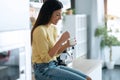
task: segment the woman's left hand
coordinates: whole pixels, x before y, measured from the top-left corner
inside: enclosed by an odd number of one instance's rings
[[[75,38],[71,39],[70,39],[67,41],[68,47],[75,46],[77,43]]]

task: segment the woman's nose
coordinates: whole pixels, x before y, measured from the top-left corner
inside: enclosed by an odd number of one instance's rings
[[[59,16],[59,19],[62,19],[62,16]]]

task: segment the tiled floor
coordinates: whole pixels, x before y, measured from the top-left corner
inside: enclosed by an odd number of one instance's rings
[[[111,69],[111,70],[104,68],[102,71],[102,77],[103,75],[102,80],[120,80],[120,66],[115,66],[115,69]]]

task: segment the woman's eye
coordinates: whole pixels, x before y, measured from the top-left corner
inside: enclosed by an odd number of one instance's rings
[[[57,13],[56,16],[61,16],[61,13]]]
[[[60,14],[56,14],[56,16],[60,16]]]

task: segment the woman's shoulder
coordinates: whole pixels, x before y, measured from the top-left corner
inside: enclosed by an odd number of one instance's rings
[[[54,24],[50,24],[52,25],[48,28],[47,26],[43,25],[38,26],[35,30],[36,31],[46,31],[46,29],[50,29],[51,28],[55,30],[57,29],[55,25]]]
[[[41,25],[37,27],[34,31],[34,33],[45,33],[46,31],[44,26]]]
[[[35,30],[44,30],[46,28],[42,25],[38,26]]]

